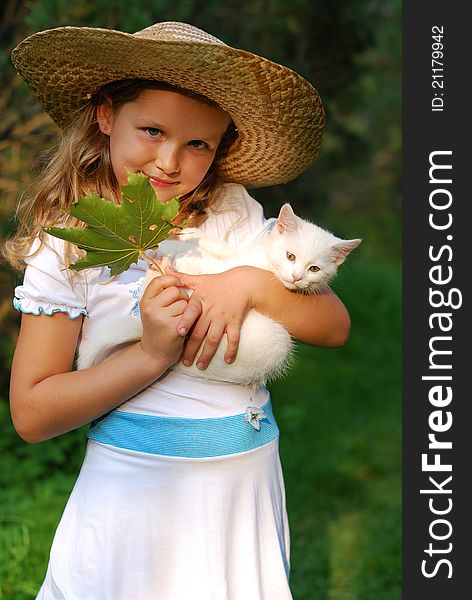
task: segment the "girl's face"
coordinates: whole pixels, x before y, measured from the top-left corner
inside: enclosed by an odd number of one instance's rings
[[[141,172],[148,176],[159,201],[166,201],[194,190],[203,179],[213,160],[223,134],[230,121],[230,117],[221,109],[203,103],[173,91],[148,89],[141,92],[135,100],[114,109],[111,100],[97,107],[97,117],[100,130],[110,138],[110,151],[113,170],[120,184],[126,184],[128,172]]]

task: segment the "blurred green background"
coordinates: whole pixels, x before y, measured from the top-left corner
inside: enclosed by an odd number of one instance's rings
[[[294,600],[388,600],[401,598],[401,406],[400,402],[401,222],[400,203],[401,99],[401,0],[268,0],[204,0],[5,0],[0,9],[0,74],[2,89],[0,100],[0,234],[4,238],[14,227],[15,200],[32,176],[31,165],[54,138],[54,128],[15,73],[8,57],[12,48],[31,32],[63,25],[82,25],[108,27],[132,32],[158,21],[183,20],[209,31],[231,45],[261,54],[296,69],[318,88],[327,111],[327,127],[318,162],[291,184],[253,191],[270,217],[288,200],[298,213],[345,237],[363,237],[363,243],[342,267],[333,287],[349,309],[352,320],[351,340],[344,348],[326,350],[299,345],[295,365],[286,379],[271,386],[279,426],[292,541],[292,587]],[[34,598],[44,573],[53,532],[80,466],[85,440],[85,428],[31,447],[20,440],[11,426],[7,402],[9,369],[18,327],[18,317],[11,307],[12,290],[20,279],[4,265],[0,265],[0,285],[0,599],[24,600]]]

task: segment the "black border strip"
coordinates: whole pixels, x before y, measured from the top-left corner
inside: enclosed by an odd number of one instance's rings
[[[461,600],[470,596],[470,546],[472,505],[469,488],[472,434],[471,404],[472,396],[466,374],[470,369],[470,305],[467,293],[471,258],[468,240],[472,238],[472,220],[468,219],[472,170],[469,166],[472,98],[467,95],[471,53],[469,44],[471,23],[466,12],[470,12],[469,2],[431,0],[427,2],[405,2],[403,6],[403,30],[404,232],[403,282],[404,286],[404,421],[403,554],[404,600]]]

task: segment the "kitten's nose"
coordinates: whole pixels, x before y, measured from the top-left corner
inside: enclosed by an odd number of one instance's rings
[[[294,283],[302,279],[302,275],[297,273],[293,273],[292,275],[293,281]]]

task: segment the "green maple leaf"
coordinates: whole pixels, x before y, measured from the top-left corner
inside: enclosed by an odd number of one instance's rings
[[[179,202],[176,198],[164,203],[159,202],[147,176],[138,173],[128,175],[128,184],[121,186],[122,204],[117,204],[93,194],[82,197],[72,205],[68,213],[85,223],[86,227],[48,227],[43,229],[49,234],[73,243],[87,253],[69,268],[79,271],[91,267],[109,266],[112,275],[116,275],[126,270],[142,256],[150,262],[154,261],[145,255],[145,251],[157,248],[160,242],[169,237],[169,232],[177,227],[171,222],[178,216]]]

